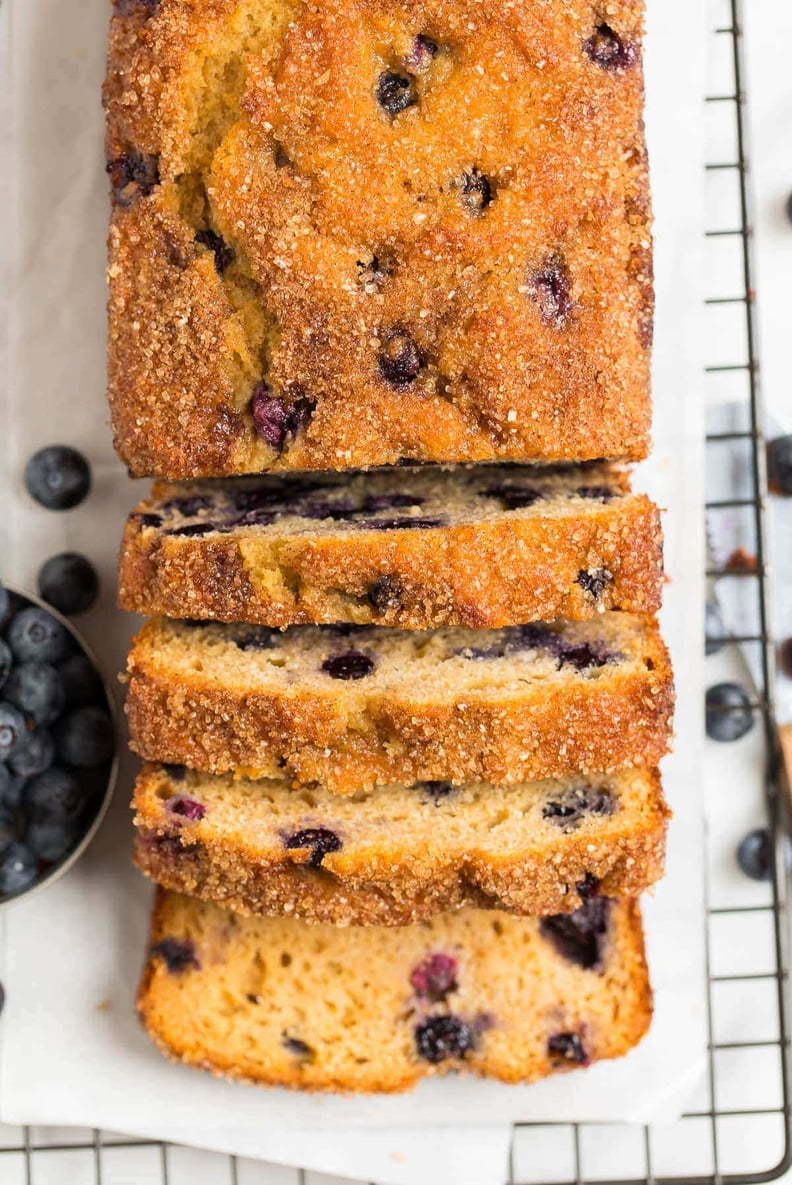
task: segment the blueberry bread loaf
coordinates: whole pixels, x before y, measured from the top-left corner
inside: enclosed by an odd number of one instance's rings
[[[650,413],[648,362],[653,306],[649,195],[643,127],[642,0],[571,0],[514,4],[493,0],[313,0],[115,0],[106,87],[108,171],[111,185],[109,390],[117,447],[133,471],[176,479],[291,469],[363,468],[408,458],[433,461],[641,458],[647,451]]]
[[[232,770],[253,777],[283,777],[293,783],[317,783],[343,795],[369,786],[433,780],[511,782],[656,764],[668,746],[673,695],[669,658],[653,622],[624,613],[602,613],[595,621],[549,625],[533,624],[496,631],[448,629],[422,632],[363,626],[324,627],[296,626],[283,634],[260,627],[152,619],[136,637],[130,654],[127,706],[132,746],[144,758],[218,773]]]
[[[659,610],[663,575],[659,512],[646,496],[630,494],[626,475],[604,466],[545,471],[525,468],[393,469],[350,477],[325,473],[314,479],[258,478],[221,485],[162,486],[129,517],[122,549],[119,579],[121,607],[147,615],[254,622],[276,627],[305,623],[374,623],[418,629],[436,626],[498,627],[536,620],[583,620],[609,608],[651,614]]]
[[[637,896],[662,876],[667,813],[657,773],[643,770],[506,786],[471,784],[456,788],[442,782],[380,788],[345,799],[322,789],[294,789],[280,779],[256,782],[201,774],[178,767],[146,766],[137,782],[133,804],[138,832],[135,857],[139,868],[164,887],[214,901],[239,913],[284,915],[339,925],[403,925],[462,906],[481,906],[526,915],[572,912],[592,893]]]
[[[491,911],[459,910],[406,928],[309,926],[291,919],[242,918],[190,897],[159,891],[154,910],[150,946],[138,996],[139,1015],[153,1040],[168,1057],[226,1076],[258,1083],[328,1091],[390,1092],[408,1089],[425,1077],[459,1069],[511,1083],[525,1082],[627,1053],[648,1030],[652,1008],[639,911],[635,903],[593,896],[576,914],[526,920]]]

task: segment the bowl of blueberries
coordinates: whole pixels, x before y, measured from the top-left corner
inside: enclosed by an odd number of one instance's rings
[[[27,592],[0,583],[0,905],[51,883],[77,860],[96,833],[109,805],[115,780],[117,759],[117,724],[113,702],[92,653],[72,625],[49,604]]]

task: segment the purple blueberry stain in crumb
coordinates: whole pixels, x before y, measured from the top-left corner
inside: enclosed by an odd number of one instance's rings
[[[598,895],[600,891],[600,881],[590,873],[586,873],[582,880],[576,882],[575,887],[576,891],[582,900],[587,900]]]
[[[358,680],[371,674],[375,666],[374,659],[359,651],[351,650],[345,653],[328,657],[321,665],[321,670],[332,678],[340,680]]]
[[[379,495],[368,495],[361,500],[359,509],[361,513],[373,514],[389,510],[412,508],[423,505],[425,499],[419,496],[408,494],[383,494]]]
[[[452,1015],[442,1015],[427,1018],[416,1026],[414,1032],[417,1052],[420,1057],[432,1064],[438,1064],[446,1060],[464,1058],[475,1046],[474,1031],[468,1023]]]
[[[636,63],[638,56],[636,44],[624,40],[606,23],[601,23],[592,35],[584,43],[584,50],[594,63],[604,70],[617,72],[628,69]]]
[[[600,643],[583,642],[575,645],[563,645],[558,652],[558,666],[559,670],[566,666],[570,666],[579,672],[602,667],[611,663],[620,661],[622,657],[621,653],[609,651]]]
[[[408,71],[417,74],[421,74],[428,70],[439,51],[439,46],[437,42],[425,34],[418,34],[413,40],[412,44],[404,59],[404,64]]]
[[[541,935],[550,942],[561,956],[586,970],[595,969],[601,966],[603,948],[609,925],[611,903],[609,899],[602,896],[591,896],[572,914],[562,914],[541,918],[539,925]]]
[[[478,168],[474,167],[464,172],[457,185],[463,207],[471,215],[475,217],[481,216],[491,203],[494,195],[491,182]]]
[[[234,639],[235,645],[241,650],[251,652],[269,650],[275,645],[275,631],[263,626],[251,626],[236,635]]]
[[[543,324],[558,329],[564,328],[568,323],[575,306],[571,295],[572,283],[570,273],[559,256],[553,255],[548,258],[538,270],[528,272],[528,292],[530,299],[537,304]]]
[[[545,497],[544,492],[535,487],[504,484],[495,484],[482,490],[481,495],[500,500],[506,510],[513,510],[526,508],[541,500]]]
[[[379,76],[376,87],[376,98],[379,105],[386,114],[392,119],[405,110],[417,103],[418,97],[413,78],[392,70],[385,70]]]
[[[445,781],[430,780],[415,783],[413,789],[423,793],[436,806],[453,792],[454,788],[451,782]]]
[[[315,1056],[315,1052],[309,1044],[299,1038],[294,1037],[284,1032],[282,1035],[282,1044],[285,1049],[296,1058],[303,1061],[311,1061]]]
[[[163,519],[161,515],[153,512],[136,512],[130,517],[142,528],[158,528],[162,525]]]
[[[315,402],[305,397],[298,397],[290,406],[282,399],[273,395],[271,386],[263,379],[255,389],[251,404],[251,410],[255,429],[258,436],[278,452],[283,452],[287,442],[309,423],[315,406]]]
[[[306,862],[311,868],[319,868],[328,854],[338,851],[342,848],[342,842],[339,836],[331,830],[326,828],[306,828],[284,838],[284,845],[287,850],[305,850],[310,853]]]
[[[129,207],[138,200],[149,195],[160,182],[158,156],[140,154],[136,151],[130,151],[108,161],[106,169],[110,179],[114,200],[122,207]]]
[[[578,487],[574,492],[575,495],[582,498],[594,500],[609,500],[618,495],[619,491],[611,487],[600,485]]]
[[[586,1051],[580,1034],[575,1032],[560,1032],[550,1036],[547,1045],[548,1054],[556,1065],[566,1064],[578,1066],[585,1066],[589,1064],[590,1058]]]
[[[603,567],[598,569],[581,569],[578,573],[576,580],[585,593],[589,594],[595,601],[599,600],[608,584],[612,581],[613,577],[612,573]]]
[[[152,956],[163,958],[169,973],[178,975],[190,970],[200,970],[200,964],[192,941],[168,937],[152,945],[150,952]]]
[[[115,7],[120,16],[129,16],[137,13],[141,13],[148,17],[156,11],[160,4],[160,0],[115,0]]]
[[[218,274],[222,275],[234,260],[234,251],[219,234],[210,229],[196,231],[195,241],[200,245],[205,247],[213,253],[215,267]]]
[[[168,777],[173,781],[183,781],[186,777],[186,766],[179,764],[174,764],[164,763],[163,768]]]
[[[401,582],[398,577],[386,574],[379,577],[368,587],[366,595],[368,602],[375,613],[381,616],[389,612],[398,610],[402,605],[404,590]]]
[[[382,342],[378,357],[378,366],[381,377],[391,385],[398,388],[408,386],[416,380],[423,365],[423,359],[418,347],[410,335],[402,329],[395,329],[386,336]]]
[[[190,518],[205,510],[213,509],[215,505],[215,499],[207,495],[191,495],[189,496],[172,498],[162,503],[161,508],[168,513],[177,513],[183,517]]]
[[[165,802],[165,806],[169,813],[176,815],[190,821],[198,821],[204,818],[206,814],[206,807],[195,800],[183,795],[178,795],[170,798]]]
[[[606,787],[597,787],[582,785],[568,788],[559,796],[548,800],[542,810],[543,818],[550,821],[565,832],[570,832],[578,828],[587,817],[594,816],[602,817],[612,815],[617,810],[617,802],[611,790]]]
[[[435,1002],[441,1001],[457,989],[457,960],[452,956],[442,953],[435,953],[430,955],[414,968],[410,976],[410,982],[417,995]]]

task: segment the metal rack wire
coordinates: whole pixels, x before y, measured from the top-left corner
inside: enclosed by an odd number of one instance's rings
[[[784,853],[783,801],[778,788],[778,757],[773,708],[774,664],[767,571],[766,483],[763,415],[759,388],[741,8],[741,0],[710,0],[720,18],[711,40],[730,84],[707,97],[709,108],[717,107],[733,124],[734,156],[706,164],[708,173],[735,177],[733,221],[706,232],[711,248],[733,253],[738,290],[712,292],[706,303],[711,310],[739,312],[746,357],[706,367],[708,378],[732,384],[733,424],[713,427],[707,436],[707,450],[742,450],[746,487],[707,498],[709,521],[722,514],[746,515],[756,557],[756,566],[740,570],[718,563],[707,573],[709,580],[746,581],[755,600],[749,627],[736,630],[730,640],[730,662],[738,671],[747,647],[755,650],[753,711],[760,720],[766,773],[757,789],[757,810],[765,810],[776,856],[769,887],[746,883],[745,899],[722,901],[717,892],[708,892],[708,1076],[699,1103],[676,1123],[639,1126],[593,1124],[515,1125],[511,1152],[510,1185],[623,1183],[627,1185],[742,1185],[776,1179],[791,1167],[789,1022],[787,970],[788,890]],[[56,1132],[27,1128],[0,1131],[0,1185],[60,1181],[76,1185],[149,1185],[179,1185],[182,1180],[248,1185],[276,1180],[294,1185],[320,1184],[322,1177],[299,1170],[274,1170],[247,1160],[196,1153],[187,1173],[179,1159],[184,1150],[153,1141],[127,1139],[98,1131]],[[763,950],[740,962],[722,960],[724,941],[745,944],[746,927],[767,940]],[[749,1036],[736,1038],[729,1026],[736,1014],[759,1022]],[[754,1098],[757,1070],[764,1094]],[[60,1173],[51,1173],[58,1157],[63,1157]],[[128,1166],[119,1168],[119,1158],[129,1153]],[[206,1156],[205,1174],[199,1171],[200,1157]],[[540,1161],[545,1168],[539,1177],[533,1167]]]

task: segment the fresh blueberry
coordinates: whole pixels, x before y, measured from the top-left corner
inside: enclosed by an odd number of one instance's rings
[[[77,615],[86,611],[94,604],[99,592],[99,579],[95,568],[87,558],[75,552],[66,552],[54,556],[45,562],[38,574],[38,588],[40,596],[57,610],[67,616]]]
[[[727,640],[727,635],[719,607],[715,602],[706,601],[705,606],[705,655],[710,656],[716,654],[723,648]]]
[[[493,200],[493,193],[491,181],[475,167],[470,170],[464,172],[458,186],[462,204],[469,214],[476,217],[481,216]]]
[[[26,779],[12,773],[5,764],[0,764],[0,809],[15,811],[20,807]]]
[[[89,704],[104,702],[104,693],[101,678],[94,664],[81,652],[69,657],[59,665],[58,670],[65,695],[65,703],[72,708]]]
[[[20,711],[12,704],[2,701],[0,705],[0,761],[5,761],[22,743],[26,734],[26,726],[24,718]]]
[[[0,689],[4,686],[11,670],[13,662],[11,651],[7,644],[0,638]]]
[[[210,229],[198,231],[195,236],[195,241],[213,252],[216,271],[221,275],[234,260],[234,251],[219,234]]]
[[[737,859],[740,867],[747,876],[758,881],[770,881],[772,870],[772,844],[769,832],[766,828],[754,830],[747,834],[737,847]]]
[[[785,496],[792,496],[792,434],[772,439],[768,442],[766,450],[768,479],[772,492]]]
[[[54,765],[28,782],[23,791],[22,802],[30,819],[56,818],[62,821],[75,820],[82,810],[85,802],[85,794],[76,777],[73,773]]]
[[[0,582],[0,629],[4,629],[14,610],[11,592]]]
[[[530,273],[528,277],[528,295],[537,304],[543,323],[557,329],[565,328],[575,307],[571,295],[571,278],[568,270],[558,256],[551,256],[539,269]]]
[[[54,743],[50,732],[43,728],[39,728],[27,732],[21,743],[8,759],[9,768],[13,774],[22,779],[30,778],[42,773],[50,767],[54,759]]]
[[[433,1064],[437,1064],[452,1058],[462,1058],[475,1047],[474,1033],[470,1025],[453,1015],[442,1015],[428,1018],[417,1025],[415,1029],[415,1038],[418,1055],[425,1060]]]
[[[543,807],[542,814],[543,818],[550,820],[566,833],[576,830],[587,816],[608,816],[614,813],[617,805],[613,794],[609,789],[584,785],[568,788],[559,796],[548,800]]]
[[[732,682],[724,682],[708,688],[706,692],[706,733],[709,738],[721,742],[730,742],[738,740],[749,732],[754,726],[754,719],[749,697],[742,687]]]
[[[17,837],[17,830],[15,816],[15,812],[5,804],[0,801],[0,851],[5,850]]]
[[[45,662],[32,661],[22,663],[13,669],[6,683],[4,691],[7,700],[24,713],[27,718],[37,725],[50,724],[60,715],[65,703],[65,694],[58,671],[54,666]]]
[[[346,653],[329,657],[322,663],[321,669],[333,679],[344,680],[356,680],[366,677],[374,670],[375,662],[371,657],[355,650],[351,650]]]
[[[180,795],[166,799],[165,806],[168,811],[189,821],[198,821],[205,817],[206,813],[206,807],[202,804],[186,796]]]
[[[21,663],[34,661],[50,663],[57,663],[69,653],[72,643],[69,633],[52,615],[45,610],[36,606],[30,606],[21,610],[12,620],[7,632],[7,640],[15,660]]]
[[[423,34],[418,34],[414,39],[411,47],[404,59],[404,65],[411,73],[420,74],[425,72],[439,52],[439,45],[435,40]]]
[[[551,1059],[557,1064],[566,1063],[579,1066],[586,1066],[590,1059],[584,1048],[580,1035],[574,1032],[562,1032],[553,1035],[549,1038],[547,1048]]]
[[[300,397],[289,406],[281,399],[272,395],[272,390],[268,383],[262,380],[255,389],[252,400],[251,409],[256,434],[279,453],[285,448],[287,442],[309,423],[315,406],[315,402],[305,397]]]
[[[47,509],[59,511],[70,509],[80,504],[91,490],[90,466],[82,454],[68,446],[53,445],[43,448],[35,453],[27,463],[24,476],[25,485],[30,496]]]
[[[617,72],[627,69],[634,65],[638,56],[636,46],[630,42],[625,42],[608,24],[604,23],[597,27],[594,33],[584,44],[584,50],[594,63],[604,70]]]
[[[184,940],[168,937],[152,945],[150,951],[151,955],[162,958],[170,974],[180,974],[192,969],[200,970],[200,963],[197,957],[194,944],[189,940]]]
[[[30,821],[25,834],[25,840],[30,849],[39,860],[49,863],[54,863],[60,860],[75,847],[80,835],[79,828],[75,821],[58,819],[53,817],[44,817]]]
[[[457,989],[457,959],[441,952],[430,955],[415,967],[410,976],[411,985],[418,996],[438,1002]]]
[[[68,765],[80,768],[90,768],[107,761],[112,757],[114,749],[114,734],[112,722],[107,714],[98,708],[89,706],[75,709],[60,719],[55,728],[55,741],[60,759]]]
[[[310,853],[307,863],[312,867],[317,868],[321,866],[325,856],[342,848],[342,841],[336,833],[326,828],[308,828],[299,831],[285,838],[284,845],[289,850],[305,850]]]
[[[37,861],[34,855],[26,845],[20,842],[11,842],[0,855],[0,896],[6,897],[18,894],[31,885],[37,874]]]
[[[159,183],[159,160],[157,156],[143,154],[134,150],[122,154],[108,161],[106,170],[110,178],[113,197],[120,207],[129,207],[140,199],[149,195]]]
[[[381,73],[377,81],[376,96],[378,104],[392,119],[406,109],[416,104],[418,100],[413,78],[398,73],[389,69]]]
[[[607,569],[602,568],[594,570],[582,569],[578,572],[576,580],[583,590],[591,596],[595,601],[599,600],[608,584],[613,578],[611,573]]]
[[[543,918],[539,922],[540,934],[552,944],[560,955],[584,969],[593,969],[601,964],[603,946],[608,929],[610,914],[610,901],[605,897],[591,896],[572,914],[561,914]]]
[[[367,590],[367,598],[370,605],[378,615],[383,615],[390,611],[396,611],[401,607],[404,592],[403,587],[398,577],[384,574],[372,583]]]
[[[384,380],[394,387],[406,387],[417,379],[423,365],[423,358],[416,344],[408,333],[400,329],[395,329],[387,335],[382,344],[378,357],[378,365],[380,374]]]

